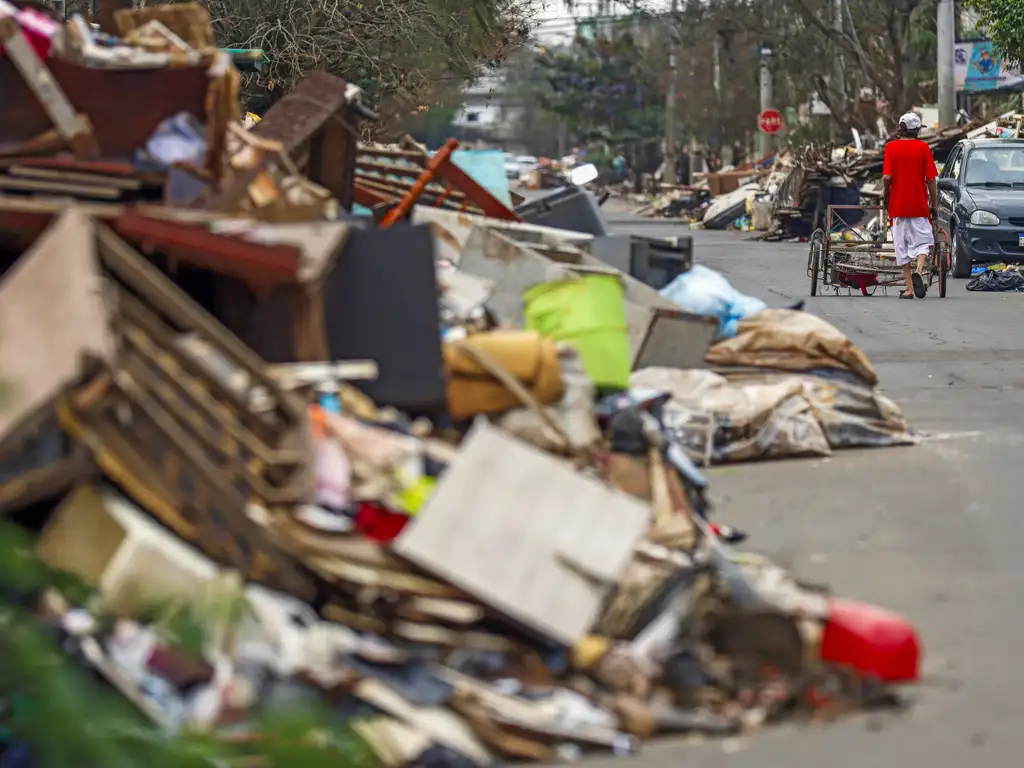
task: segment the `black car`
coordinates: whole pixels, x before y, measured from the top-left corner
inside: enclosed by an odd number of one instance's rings
[[[951,271],[956,278],[969,278],[974,262],[1021,261],[1024,257],[1024,140],[998,139],[977,139],[960,141],[949,155],[938,181],[939,212],[938,225],[951,236]]]

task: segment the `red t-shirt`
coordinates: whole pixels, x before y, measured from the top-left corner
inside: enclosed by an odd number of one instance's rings
[[[937,171],[931,151],[926,143],[917,139],[896,139],[887,143],[884,154],[883,175],[891,177],[889,196],[889,217],[894,218],[929,217],[927,182],[937,177]]]

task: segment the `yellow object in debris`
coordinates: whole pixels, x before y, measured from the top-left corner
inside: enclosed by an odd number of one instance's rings
[[[246,115],[247,118],[251,120],[255,123],[261,122],[261,118],[257,115],[253,113],[249,112]]]
[[[573,668],[581,671],[591,669],[611,650],[611,640],[598,636],[586,636],[577,641],[571,649],[571,663]]]
[[[437,483],[437,479],[433,477],[422,476],[414,482],[395,494],[392,500],[394,506],[411,517],[417,514],[433,493]]]

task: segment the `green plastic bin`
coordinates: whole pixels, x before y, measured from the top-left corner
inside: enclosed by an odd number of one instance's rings
[[[588,374],[598,388],[627,390],[631,369],[631,359],[624,303],[624,288],[619,278],[613,275],[582,275],[569,279],[536,285],[526,290],[523,294],[526,327],[554,340],[572,343],[580,354]]]

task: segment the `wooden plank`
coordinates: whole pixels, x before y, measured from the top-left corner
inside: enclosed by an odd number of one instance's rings
[[[292,283],[297,282],[302,253],[298,247],[284,243],[262,243],[235,237],[211,233],[204,227],[147,217],[133,213],[126,213],[114,223],[114,230],[127,241],[142,244],[146,250],[158,249],[187,263],[258,284],[272,285],[283,282]]]
[[[91,222],[79,211],[71,208],[40,238],[0,285],[0,368],[12,391],[0,414],[0,438],[19,422],[53,399],[81,374],[81,361],[86,357],[110,361],[114,357],[115,341],[110,331],[108,314],[103,299],[102,280],[93,245]]]
[[[115,177],[96,174],[23,166],[8,167],[8,173],[13,176],[54,181],[111,187],[124,190],[139,190],[142,186],[141,180],[134,178]]]
[[[328,190],[344,208],[350,210],[354,200],[353,186],[356,166],[356,137],[358,133],[358,118],[341,113],[327,123],[311,142],[308,166],[308,173],[310,180]]]
[[[123,190],[113,187],[104,187],[81,184],[66,183],[46,180],[27,179],[0,176],[0,189],[28,192],[42,192],[54,195],[66,195],[104,200],[119,200],[123,194]]]
[[[10,60],[19,71],[24,81],[46,112],[52,124],[77,155],[95,155],[99,151],[89,123],[78,115],[62,89],[44,63],[31,48],[23,32],[13,18],[0,18],[0,39]]]
[[[103,8],[110,7],[113,25],[111,30],[103,29],[117,35],[126,36],[156,20],[194,49],[216,48],[214,32],[210,17],[206,9],[197,3],[179,3],[171,5],[159,5],[134,9],[132,0],[101,0]],[[103,23],[101,15],[101,28]]]
[[[637,501],[575,472],[573,468],[485,423],[475,426],[428,503],[393,546],[394,552],[454,585],[508,617],[556,642],[570,644],[588,632],[605,598],[649,524],[649,508]]]

